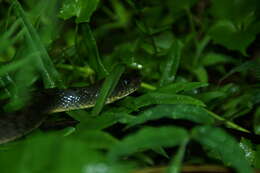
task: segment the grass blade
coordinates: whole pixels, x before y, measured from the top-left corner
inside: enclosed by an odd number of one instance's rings
[[[183,46],[181,42],[179,40],[175,40],[175,41],[171,47],[170,50],[166,64],[164,68],[164,69],[160,82],[160,86],[162,86],[169,83],[174,81],[178,69],[181,56],[181,51]]]
[[[184,91],[188,91],[193,90],[199,88],[208,86],[208,83],[202,82],[177,82],[179,83],[174,83],[164,86],[160,88],[158,88],[157,92],[170,93],[174,94]]]
[[[105,80],[102,86],[98,97],[94,108],[93,109],[92,114],[93,116],[97,116],[101,111],[104,105],[107,98],[112,92],[116,86],[121,76],[125,69],[126,68],[122,65],[119,65],[115,67],[115,68],[111,73]]]
[[[180,146],[176,154],[171,162],[170,166],[169,167],[166,172],[167,173],[179,173],[181,170],[182,161],[184,157],[185,151],[188,141],[189,140],[185,140]]]
[[[147,121],[160,119],[161,118],[182,119],[189,120],[193,122],[205,124],[213,124],[214,120],[206,110],[199,106],[181,104],[178,104],[174,105],[159,105],[149,109],[141,113],[134,118],[130,119],[128,123],[128,127],[130,127],[147,122]]]
[[[201,101],[197,99],[193,98],[189,96],[174,94],[160,93],[155,92],[151,93],[148,93],[139,97],[135,99],[133,103],[136,111],[139,108],[155,104],[190,104],[200,106],[205,106],[205,104]]]
[[[79,25],[80,30],[83,36],[83,43],[85,46],[88,53],[87,63],[88,61],[89,63],[91,68],[93,68],[96,73],[97,71],[99,75],[100,74],[101,77],[108,75],[108,72],[102,62],[100,57],[95,39],[91,29],[88,23],[83,23]]]
[[[34,51],[39,53],[39,56],[36,56],[37,60],[36,61],[44,80],[45,86],[45,87],[50,88],[54,87],[57,85],[61,86],[62,84],[59,75],[54,66],[44,46],[41,41],[39,36],[37,32],[28,19],[22,7],[18,1],[14,0],[15,4],[14,8],[17,14],[22,20],[23,25],[26,30],[26,36],[30,42],[31,45],[34,50]]]

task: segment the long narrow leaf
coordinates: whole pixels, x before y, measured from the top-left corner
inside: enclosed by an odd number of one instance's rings
[[[242,150],[239,146],[238,142],[236,142],[234,138],[226,133],[226,132],[218,128],[207,126],[201,126],[193,129],[192,132],[194,139],[203,145],[203,146],[208,148],[213,151],[217,152],[217,153],[220,158],[225,164],[230,166],[237,170],[236,171],[236,172],[241,173],[251,173],[253,172],[251,167],[250,167],[249,163],[246,159],[244,154]]]
[[[181,55],[181,51],[183,46],[181,42],[178,40],[176,40],[171,47],[169,53],[168,58],[165,65],[162,77],[160,81],[160,86],[162,86],[169,83],[174,81],[179,65]]]
[[[121,76],[125,69],[126,68],[122,65],[118,65],[105,80],[102,86],[94,108],[93,107],[92,115],[94,116],[98,115],[101,111],[104,105],[107,98],[112,92],[116,86]]]
[[[171,94],[152,92],[139,97],[135,99],[133,103],[134,103],[135,109],[136,109],[154,104],[189,104],[201,106],[205,106],[205,104],[201,101],[196,99],[189,96],[173,94]]]
[[[180,145],[183,141],[187,139],[188,135],[187,131],[185,129],[178,127],[163,127],[157,128],[151,127],[148,127],[144,128],[138,132],[132,135],[130,135],[125,138],[120,142],[113,146],[108,154],[108,160],[113,162],[117,160],[122,156],[126,156],[142,150],[152,149],[158,147],[171,147]]]
[[[177,82],[179,83],[175,83],[163,86],[164,87],[158,88],[159,89],[155,92],[159,92],[175,94],[183,91],[188,91],[199,88],[208,86],[208,83],[202,82]]]
[[[83,23],[79,25],[81,31],[83,36],[83,42],[86,48],[88,54],[87,61],[90,65],[90,67],[94,69],[95,72],[99,72],[97,73],[100,74],[101,77],[108,75],[108,72],[102,62],[99,54],[98,49],[95,38],[90,27],[88,23]]]
[[[182,162],[184,157],[185,151],[188,141],[188,139],[184,141],[183,142],[180,146],[176,154],[172,160],[170,165],[168,169],[167,168],[167,173],[179,173],[181,170]]]
[[[198,123],[206,124],[210,124],[214,123],[214,119],[213,118],[206,110],[199,106],[180,104],[176,104],[178,105],[159,105],[149,109],[141,113],[134,118],[130,120],[129,119],[128,127],[144,123],[151,120],[156,120],[161,118],[182,119],[189,120]]]
[[[38,63],[42,76],[44,77],[45,87],[53,87],[57,85],[61,85],[61,81],[59,75],[54,66],[50,58],[35,29],[29,21],[23,9],[20,4],[17,0],[15,0],[15,10],[17,13],[19,17],[21,17],[23,24],[26,30],[27,30],[26,35],[29,40],[31,43],[32,47],[33,47],[35,52],[39,52],[39,56],[35,56],[37,57],[37,61],[36,62]]]

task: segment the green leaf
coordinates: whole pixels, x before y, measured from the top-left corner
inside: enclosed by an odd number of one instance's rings
[[[237,61],[235,59],[224,54],[214,53],[215,52],[211,52],[207,54],[202,58],[202,62],[203,66],[212,66],[218,64],[222,64],[233,63]]]
[[[5,151],[3,153],[1,150],[0,158],[1,164],[5,164],[5,167],[1,167],[1,172],[29,172],[27,173],[40,172],[48,168],[53,168],[48,171],[54,173],[63,173],[80,172],[89,164],[94,162],[95,163],[103,161],[104,157],[98,152],[87,147],[88,144],[79,140],[75,140],[70,137],[62,137],[59,133],[51,134],[39,134],[32,136],[18,145],[14,145]],[[16,161],[16,166],[13,166],[13,161]]]
[[[251,69],[254,70],[256,70],[256,74],[258,69],[260,69],[259,62],[256,60],[249,60],[251,61],[247,61],[237,66],[232,69],[224,76],[219,80],[222,81],[235,73],[240,72],[240,73],[248,71]]]
[[[256,169],[260,169],[260,147],[259,143],[256,147],[256,155],[255,164],[254,164]]]
[[[239,144],[241,149],[242,149],[248,162],[251,164],[249,165],[253,165],[255,161],[255,152],[253,148],[254,148],[252,142],[249,140],[243,137],[242,138]]]
[[[17,34],[17,29],[18,31],[20,24],[21,26],[21,20],[19,19],[17,19],[10,27],[8,30],[1,34],[0,39],[1,40],[0,45],[0,62],[7,62],[11,60],[11,56],[12,58],[14,53],[13,50],[15,49],[11,46],[16,43],[24,35],[25,31],[25,29],[21,29]]]
[[[113,163],[115,164],[110,164],[106,162],[95,162],[85,165],[85,166],[83,170],[84,173],[122,173],[122,171],[123,169],[125,173],[131,173],[133,169],[133,165],[129,164],[125,164],[119,163],[121,164]]]
[[[32,56],[29,56],[29,57],[21,59],[22,60],[18,60],[13,63],[8,64],[3,66],[1,66],[0,72],[0,76],[2,76],[12,71],[14,71],[23,67],[28,64],[28,63],[32,61]]]
[[[162,52],[164,52],[164,50],[169,52],[166,52],[168,59],[167,61],[172,61],[170,60],[172,56],[173,55],[174,55],[172,50],[175,49],[176,51],[180,51],[177,49],[181,48],[183,45],[181,41],[174,38],[174,35],[170,32],[164,32],[160,33],[160,31],[153,31],[153,34],[159,33],[159,35],[154,37],[156,47]],[[180,53],[175,52],[175,55],[177,55]],[[179,47],[180,45],[181,47]]]
[[[177,82],[179,83],[175,83],[169,84],[160,88],[159,87],[157,91],[156,89],[156,92],[160,92],[167,93],[175,94],[183,91],[188,91],[193,90],[199,88],[208,86],[208,83],[202,82]]]
[[[175,7],[173,8],[169,8],[171,11],[172,12],[175,14],[180,13],[180,11],[191,8],[197,1],[198,0],[181,0],[183,1],[175,0],[167,0],[166,2],[168,7]]]
[[[198,123],[206,124],[210,124],[214,123],[214,120],[212,116],[203,108],[199,106],[180,104],[176,104],[178,105],[159,105],[146,110],[130,120],[129,120],[128,124],[128,128],[135,125],[144,123],[151,120],[156,120],[161,118],[182,119],[189,120]]]
[[[188,141],[189,140],[187,140],[183,142],[179,148],[176,154],[173,158],[168,169],[167,168],[167,173],[177,173],[181,172],[181,168],[183,159],[184,157],[185,151]]]
[[[81,130],[75,133],[70,137],[72,137],[76,140],[79,140],[83,142],[87,143],[86,147],[96,149],[107,149],[113,145],[117,142],[117,139],[112,136],[109,134],[105,132],[97,130],[93,130],[85,129],[86,130]]]
[[[84,24],[79,24],[80,34],[84,35],[83,36],[83,41],[82,39],[83,44],[85,47],[88,55],[87,59],[86,59],[89,64],[91,68],[93,68],[95,72],[100,76],[98,77],[104,77],[108,75],[109,74],[102,61],[100,57],[98,49],[95,38],[92,32],[90,25],[87,23],[82,23]]]
[[[253,12],[257,10],[257,6],[259,6],[259,1],[255,0],[238,0],[240,1],[235,0],[231,0],[227,1],[223,0],[213,0],[212,2],[211,11],[214,16],[218,18],[224,19],[228,19],[237,23],[240,23],[247,19],[250,14],[251,16]]]
[[[222,98],[227,96],[227,93],[226,93],[222,91],[214,91],[210,92],[206,92],[202,93],[199,95],[199,100],[200,98],[203,102],[207,103],[213,100],[214,101],[216,99]]]
[[[201,127],[196,127],[192,130],[192,134],[193,138],[197,141],[203,146],[209,149],[210,150],[217,152],[218,155],[225,165],[230,166],[236,170],[236,172],[243,173],[252,173],[253,171],[249,164],[249,163],[246,159],[245,155],[239,145],[237,141],[223,130],[218,128],[207,126],[199,126]]]
[[[85,131],[90,130],[101,130],[111,126],[119,122],[124,123],[128,122],[130,118],[131,120],[132,118],[132,116],[128,114],[129,111],[121,107],[120,107],[113,109],[111,108],[107,111],[102,113],[100,116],[94,116],[96,117],[91,116],[86,112],[83,111],[81,115],[81,110],[79,110],[79,114],[74,114],[75,112],[76,111],[68,112],[73,117],[81,122],[77,125],[77,129],[80,131],[81,129]],[[80,117],[80,118],[77,117],[81,116]]]
[[[36,80],[37,78],[35,71],[35,69],[33,66],[29,66],[26,68],[20,68],[15,71],[17,72],[14,78],[15,82],[15,86],[16,87],[12,88],[11,93],[10,102],[7,104],[3,106],[4,110],[9,112],[12,111],[17,110],[25,106],[28,101],[30,97],[30,96],[29,92],[30,88]],[[32,60],[31,58],[28,59]],[[29,58],[24,58],[27,59]]]
[[[201,106],[205,106],[205,104],[199,100],[196,99],[189,96],[165,93],[150,92],[135,99],[133,103],[135,108],[136,109],[147,106],[155,104],[189,104]]]
[[[101,111],[104,105],[106,100],[110,95],[113,91],[117,84],[121,76],[125,69],[126,68],[122,65],[119,65],[115,67],[115,68],[111,73],[105,80],[101,87],[100,92],[95,105],[92,111],[92,115],[94,116],[98,115]]]
[[[175,40],[169,50],[168,57],[166,61],[165,65],[163,69],[162,76],[160,82],[160,86],[162,86],[169,83],[173,82],[175,79],[177,71],[179,67],[180,57],[181,59],[181,53],[183,45],[180,40]]]
[[[206,82],[204,83],[208,82],[208,74],[206,70],[203,66],[199,66],[199,67],[192,69],[192,72],[196,75],[197,79],[201,82]]]
[[[209,113],[209,115],[217,120],[222,121],[224,123],[225,123],[226,126],[230,128],[236,129],[236,130],[248,133],[250,133],[250,131],[238,125],[233,122],[226,119],[212,112],[205,109],[204,110]]]
[[[77,127],[78,129],[95,130],[100,130],[108,127],[113,125],[119,121],[122,117],[122,115],[120,116],[119,114],[111,113],[105,113],[100,116],[96,117],[90,116],[92,117],[83,117],[81,122]]]
[[[255,112],[254,117],[254,130],[255,134],[260,135],[260,109],[259,106]]]
[[[60,12],[60,17],[64,19],[65,20],[74,16],[76,16],[76,21],[77,23],[88,22],[90,21],[90,17],[91,17],[93,13],[96,9],[99,2],[99,0],[66,0],[63,4],[61,9]]]
[[[255,33],[248,30],[242,30],[240,29],[230,21],[228,20],[222,20],[218,22],[215,25],[210,28],[209,33],[215,43],[222,45],[231,50],[235,50],[239,51],[244,55],[246,55],[246,50],[250,43],[251,44],[253,40],[254,42],[255,37]]]
[[[144,127],[144,128],[137,132],[137,133],[130,135],[126,137],[121,141],[112,147],[108,154],[108,160],[113,162],[119,159],[123,156],[127,156],[135,153],[138,152],[159,147],[171,147],[180,145],[184,140],[187,140],[188,136],[188,134],[186,130],[182,128],[176,127],[162,127],[158,128],[150,127]]]
[[[15,0],[15,11],[16,11],[18,15],[22,20],[23,25],[26,31],[26,38],[27,38],[35,53],[35,58],[36,58],[35,62],[43,77],[45,86],[47,88],[51,88],[57,86],[55,85],[62,86],[62,83],[60,77],[53,64],[47,52],[47,51],[41,41],[40,38],[35,29],[30,22],[25,13],[25,12],[20,4],[17,0]]]

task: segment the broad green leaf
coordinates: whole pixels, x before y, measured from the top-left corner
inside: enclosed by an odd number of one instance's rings
[[[188,134],[186,130],[182,128],[178,127],[162,127],[158,128],[150,127],[145,127],[136,133],[128,136],[124,138],[124,139],[113,146],[112,147],[108,154],[108,160],[112,162],[118,160],[123,156],[127,156],[133,154],[137,152],[143,151],[157,147],[171,147],[180,145],[185,140],[187,140],[188,136]]]
[[[91,130],[100,130],[106,128],[115,124],[121,120],[123,116],[119,114],[111,113],[105,113],[100,116],[94,117],[93,116],[89,117],[82,117],[82,121],[81,122],[77,127],[80,131],[82,129]]]
[[[169,53],[168,53],[166,62],[164,67],[163,68],[162,76],[160,82],[160,86],[162,86],[169,83],[173,82],[175,79],[177,71],[179,67],[180,57],[181,59],[181,53],[183,45],[180,40],[175,40],[172,45],[169,49]]]
[[[240,1],[235,0],[231,0],[227,1],[223,0],[213,0],[212,2],[211,11],[214,16],[218,18],[224,19],[228,19],[237,23],[241,23],[248,18],[248,16],[252,15],[259,5],[259,1],[255,0],[238,0]]]
[[[198,123],[206,124],[210,124],[214,123],[214,120],[212,116],[203,108],[202,107],[193,105],[178,104],[176,105],[159,105],[146,110],[143,112],[139,114],[134,118],[130,119],[128,123],[128,127],[134,126],[135,125],[144,123],[151,120],[156,120],[161,118],[182,119],[189,120]]]
[[[249,163],[246,159],[245,154],[239,146],[238,142],[231,136],[228,134],[223,130],[219,128],[208,126],[201,126],[199,127],[195,127],[192,131],[192,137],[197,141],[204,147],[214,151],[219,155],[220,159],[224,164],[233,168],[239,173],[252,173],[253,171],[249,164]]]
[[[97,130],[92,130],[84,129],[86,130],[81,130],[75,133],[70,137],[72,137],[76,140],[79,140],[86,143],[87,144],[86,147],[96,149],[107,149],[111,146],[115,144],[117,141],[118,140],[109,134],[105,132]]]
[[[85,166],[91,163],[95,163],[103,161],[104,157],[98,152],[87,147],[88,146],[86,143],[79,140],[73,140],[73,138],[67,137],[63,137],[57,133],[55,134],[39,134],[32,136],[23,142],[16,145],[14,145],[5,151],[0,151],[0,156],[1,166],[3,163],[6,167],[1,167],[1,172],[29,172],[27,173],[40,172],[48,168],[53,168],[48,171],[54,173],[62,173],[81,172]],[[13,166],[13,162],[14,160],[17,166]]]
[[[231,50],[235,50],[239,51],[245,55],[246,55],[246,50],[249,45],[255,38],[255,33],[250,31],[251,30],[241,30],[230,21],[228,20],[222,20],[220,21],[210,28],[209,33],[215,43],[222,45]]]
[[[151,92],[141,96],[135,99],[133,103],[135,108],[136,109],[147,106],[155,104],[189,104],[201,106],[205,106],[205,104],[199,100],[196,99],[189,96],[175,94]]]
[[[254,165],[255,159],[255,152],[254,147],[251,141],[247,139],[242,137],[242,138],[239,144],[241,149],[242,149],[248,162],[251,164],[249,165]]]
[[[66,20],[67,19],[72,17],[75,16],[77,17],[76,20],[77,23],[88,22],[90,21],[90,17],[91,17],[93,13],[96,9],[99,2],[99,0],[66,0],[63,4],[61,9],[60,12],[60,17]]]

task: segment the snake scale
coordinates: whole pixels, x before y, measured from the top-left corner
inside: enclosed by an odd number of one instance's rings
[[[37,93],[33,95],[31,103],[25,108],[20,111],[16,112],[12,114],[0,115],[0,144],[6,143],[17,139],[29,133],[40,126],[47,118],[49,114],[53,113],[93,107],[94,106],[99,95],[102,84],[102,82],[98,82],[94,84],[86,87],[77,88],[61,89],[47,89]],[[135,75],[130,76],[125,76],[121,77],[117,85],[110,96],[106,99],[106,104],[109,104],[130,94],[138,89],[140,85],[140,78]]]

